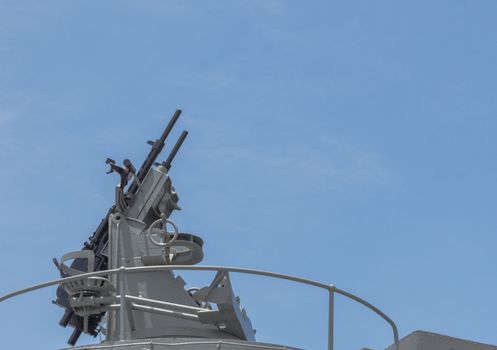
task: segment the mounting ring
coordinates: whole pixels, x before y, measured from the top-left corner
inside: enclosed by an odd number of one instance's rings
[[[166,218],[164,214],[161,214],[161,218],[153,222],[149,227],[147,231],[147,235],[150,241],[155,245],[161,247],[167,247],[171,245],[178,237],[179,231],[177,225],[170,219]],[[164,242],[160,242],[154,239],[153,236],[152,229],[159,225],[162,225],[160,233],[161,236],[164,236]],[[167,231],[167,224],[169,224],[173,227],[173,231]],[[167,240],[167,236],[173,235],[171,239]]]

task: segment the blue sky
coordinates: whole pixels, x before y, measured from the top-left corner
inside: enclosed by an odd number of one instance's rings
[[[497,219],[496,159],[497,101],[497,26],[495,1],[255,1],[5,1],[0,2],[0,151],[2,278],[0,294],[58,276],[50,258],[80,248],[112,203],[116,178],[106,174],[105,158],[129,158],[139,165],[148,150],[145,140],[156,138],[177,106],[185,110],[174,136],[186,128],[191,132],[171,171],[184,210],[173,217],[182,230],[196,233],[205,239],[205,264],[234,265],[278,271],[336,284],[375,303],[397,322],[402,336],[420,329],[496,344],[495,320],[497,284],[495,273]],[[312,289],[255,278],[235,277],[236,285],[261,340],[316,349],[325,348],[326,295]],[[56,325],[62,311],[51,304],[53,288],[1,304],[2,343],[17,349],[51,349],[64,347],[69,332]],[[339,349],[384,348],[392,342],[388,325],[361,307],[337,297],[336,344]]]

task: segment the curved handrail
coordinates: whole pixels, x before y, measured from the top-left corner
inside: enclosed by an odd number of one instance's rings
[[[20,289],[4,295],[0,297],[0,303],[6,300],[14,297],[20,295],[33,291],[60,284],[65,282],[69,282],[78,280],[90,277],[104,276],[118,273],[120,269],[111,269],[107,270],[85,273],[74,276],[62,278],[34,285],[26,288]]]
[[[335,292],[351,299],[367,307],[377,314],[387,322],[391,326],[394,338],[394,344],[395,350],[399,350],[399,341],[398,330],[394,321],[379,309],[370,303],[359,297],[353,294],[343,290],[335,288]]]
[[[336,293],[351,299],[365,306],[374,312],[386,321],[391,326],[393,333],[395,350],[399,350],[399,345],[398,330],[393,320],[375,306],[361,298],[347,291],[337,288],[331,284],[326,284],[312,280],[285,274],[253,269],[232,267],[215,266],[177,265],[160,265],[156,266],[124,267],[119,268],[80,274],[75,276],[67,277],[54,280],[38,284],[0,296],[0,302],[33,291],[62,283],[74,281],[90,277],[104,276],[122,273],[128,273],[147,272],[177,270],[202,271],[221,271],[257,275],[282,279],[309,285],[328,290],[330,294],[330,333],[332,338],[333,331],[332,327],[333,323],[333,294]],[[329,342],[329,349],[333,348],[332,339]]]

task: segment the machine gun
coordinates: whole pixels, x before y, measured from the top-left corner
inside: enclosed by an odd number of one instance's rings
[[[65,309],[64,314],[59,323],[63,327],[71,326],[75,329],[68,340],[68,344],[74,345],[83,331],[94,336],[98,335],[100,323],[104,314],[91,315],[84,323],[83,317],[76,314],[70,304],[69,295],[63,287],[59,286],[56,293],[56,299],[53,303]],[[158,140],[146,142],[152,147],[150,151],[139,170],[134,175],[136,178],[125,193],[125,188],[120,188],[124,205],[131,205],[139,188],[139,184],[143,182],[147,174],[154,165],[160,165],[155,161],[163,149],[167,138],[181,114],[181,110],[177,109]],[[102,220],[93,234],[84,244],[83,251],[87,250],[92,251],[94,256],[93,271],[102,271],[108,269],[108,257],[105,251],[108,244],[109,236],[109,227],[108,223],[111,215],[116,212],[116,205],[113,205]],[[168,171],[175,156],[189,132],[183,131],[165,162],[161,163]],[[70,267],[74,271],[89,272],[88,259],[75,258]],[[55,264],[61,273],[61,277],[66,277],[68,274],[61,266],[58,261],[54,259]],[[172,203],[172,209],[178,209],[177,203],[178,197],[175,195],[175,203]],[[106,163],[115,163],[112,159],[108,159]]]

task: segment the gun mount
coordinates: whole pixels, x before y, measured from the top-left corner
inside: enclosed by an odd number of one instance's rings
[[[152,146],[140,169],[137,172],[129,159],[123,160],[124,167],[117,166],[113,159],[107,157],[106,164],[110,165],[110,172],[117,172],[120,176],[120,182],[116,189],[116,197],[115,202],[88,241],[84,243],[82,251],[67,254],[59,262],[53,259],[62,277],[74,276],[78,274],[104,270],[122,265],[120,259],[130,260],[140,256],[140,262],[128,262],[125,266],[144,266],[158,264],[195,264],[201,261],[203,257],[202,247],[204,243],[200,237],[186,233],[180,233],[176,225],[168,218],[174,210],[179,210],[178,198],[168,174],[175,156],[186,138],[188,131],[183,131],[166,160],[161,163],[155,162],[165,145],[166,140],[181,114],[179,108],[174,114],[158,140],[146,142]],[[106,307],[112,288],[108,280],[103,279],[80,285],[68,284],[61,284],[57,290],[55,304],[64,308],[64,314],[59,323],[63,327],[70,326],[75,329],[67,342],[74,346],[82,332],[96,336],[101,329],[100,325],[106,312]],[[130,238],[128,249],[124,249],[117,241],[119,236]],[[126,191],[126,187],[130,179],[134,180]],[[173,231],[167,231],[167,225],[172,225]],[[64,264],[71,259],[73,260],[69,267]],[[116,237],[114,242],[110,238],[113,233]],[[170,285],[179,284],[171,279]],[[94,288],[94,283],[103,285]],[[174,292],[181,295],[177,287]],[[196,304],[192,298],[189,304]],[[167,288],[163,292],[172,292]],[[183,300],[189,296],[182,295]]]

